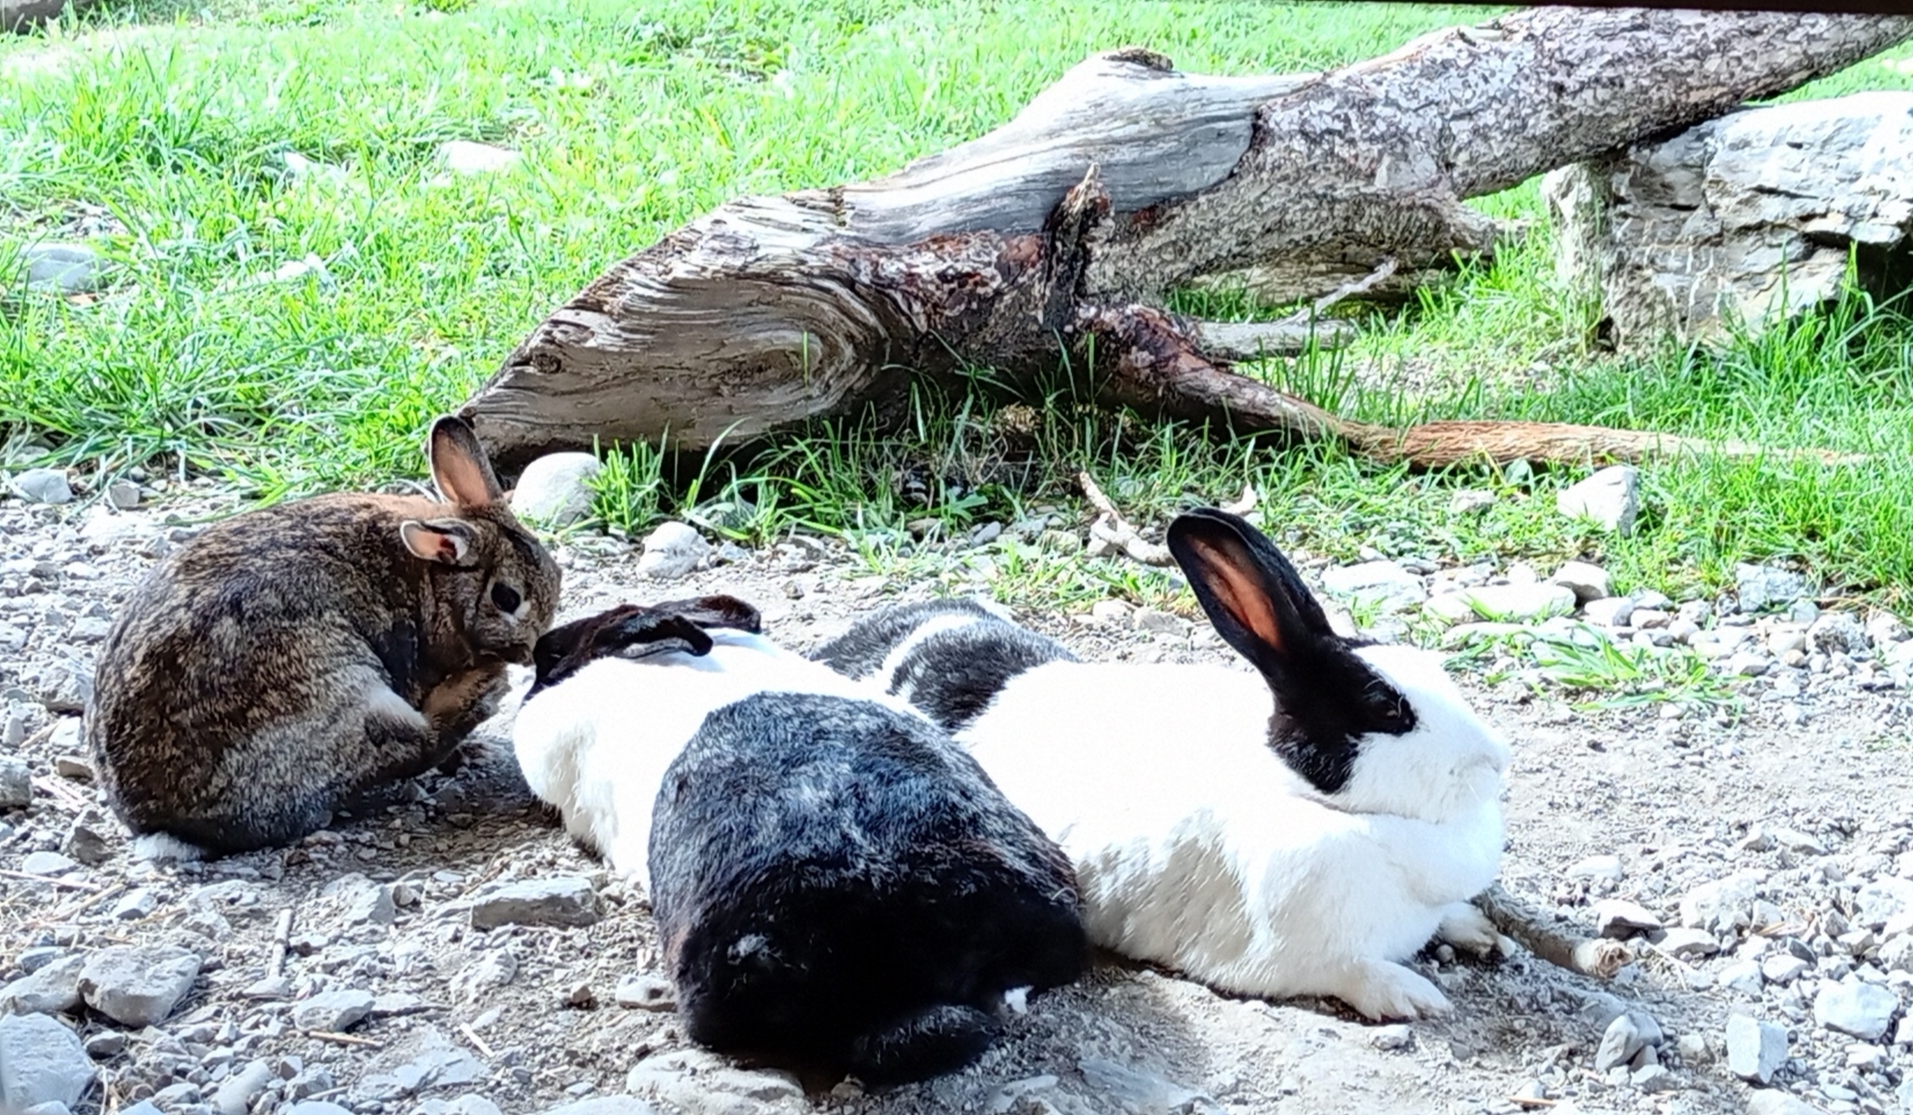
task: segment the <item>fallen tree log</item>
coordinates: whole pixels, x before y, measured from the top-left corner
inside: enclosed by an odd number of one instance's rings
[[[1461,459],[1635,459],[1677,439],[1592,428],[1462,423],[1419,433],[1351,424],[1223,366],[1258,349],[1294,349],[1299,323],[1224,327],[1186,320],[1161,308],[1178,287],[1255,270],[1262,288],[1301,298],[1404,279],[1493,247],[1494,224],[1462,203],[1673,127],[1685,126],[1835,71],[1913,35],[1913,18],[1631,9],[1541,8],[1424,37],[1387,56],[1324,74],[1229,78],[1178,73],[1162,55],[1127,48],[1079,64],[1000,130],[872,182],[731,202],[617,265],[541,323],[463,408],[502,467],[514,468],[541,451],[669,436],[680,450],[747,442],[793,430],[813,418],[899,412],[914,375],[953,379],[983,367],[1014,392],[1070,359],[1089,372],[1102,400],[1156,416],[1214,420],[1237,430],[1345,437],[1356,451],[1431,465]],[[1492,433],[1480,446],[1453,439]]]

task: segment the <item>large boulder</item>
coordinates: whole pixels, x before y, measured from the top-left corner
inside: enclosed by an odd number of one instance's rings
[[[1543,191],[1557,227],[1558,263],[1565,282],[1601,302],[1602,328],[1618,348],[1639,350],[1672,335],[1682,341],[1719,340],[1738,320],[1752,331],[1837,298],[1853,249],[1861,285],[1879,297],[1899,292],[1913,275],[1913,92],[1867,92],[1844,97],[1740,110],[1669,136],[1638,143],[1598,160],[1556,170],[1544,178]]]

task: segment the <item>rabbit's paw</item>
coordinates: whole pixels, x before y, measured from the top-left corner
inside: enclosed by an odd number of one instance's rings
[[[1488,917],[1475,904],[1458,901],[1445,909],[1436,934],[1439,939],[1457,948],[1485,957],[1493,953],[1500,942],[1501,936]]]
[[[1433,983],[1402,965],[1384,961],[1367,961],[1348,969],[1335,995],[1366,1017],[1374,1020],[1389,1019],[1411,1020],[1452,1010],[1452,1004]]]

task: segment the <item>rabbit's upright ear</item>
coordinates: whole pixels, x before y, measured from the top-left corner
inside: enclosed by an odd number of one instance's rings
[[[409,551],[418,558],[457,567],[477,564],[473,556],[475,535],[469,524],[457,519],[438,519],[427,522],[408,520],[401,523],[400,532],[402,540]]]
[[[458,416],[444,415],[434,423],[428,441],[428,456],[434,479],[442,495],[461,508],[475,509],[488,507],[503,502],[503,492],[489,461],[470,424]]]
[[[1201,606],[1221,637],[1266,675],[1293,672],[1298,664],[1315,656],[1325,641],[1339,648],[1340,643],[1323,611],[1289,561],[1274,544],[1240,517],[1210,507],[1181,514],[1168,526],[1166,541],[1170,552],[1189,579]]]
[[[651,606],[656,611],[682,617],[701,628],[729,628],[757,635],[762,630],[761,615],[754,606],[730,595],[716,594],[693,598],[666,602]]]

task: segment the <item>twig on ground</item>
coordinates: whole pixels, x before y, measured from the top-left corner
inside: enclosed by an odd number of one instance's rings
[[[9,869],[0,869],[0,876],[47,884],[59,888],[95,892],[102,890],[94,884]]]
[[[129,884],[121,883],[103,891],[91,893],[67,906],[55,910],[31,923],[34,928],[57,924],[79,915],[100,903],[118,895],[128,889]]]
[[[1554,915],[1542,912],[1510,894],[1496,883],[1474,900],[1476,904],[1501,933],[1521,944],[1542,959],[1568,970],[1601,979],[1609,979],[1634,958],[1626,943],[1607,939],[1583,937],[1564,927],[1548,923],[1561,920]]]
[[[1174,562],[1165,545],[1145,541],[1133,526],[1127,522],[1086,470],[1078,473],[1078,481],[1087,499],[1100,513],[1090,528],[1092,544],[1100,543],[1102,551],[1117,550],[1146,565],[1167,566]]]
[[[1319,298],[1306,310],[1291,315],[1287,320],[1296,324],[1305,324],[1341,301],[1369,290],[1395,273],[1399,266],[1397,258],[1391,256],[1383,259],[1368,275],[1345,283],[1333,291]]]
[[[92,803],[72,788],[65,785],[61,779],[49,776],[32,778],[33,785],[56,799],[70,811],[84,812],[91,808]]]
[[[459,1027],[461,1033],[473,1044],[477,1051],[490,1060],[497,1060],[497,1054],[478,1034],[469,1022],[460,1022]]]
[[[307,1038],[336,1044],[376,1048],[381,1048],[381,1043],[375,1040],[333,1031],[307,1029],[301,1031]]]
[[[275,927],[272,947],[266,971],[266,979],[276,979],[282,975],[285,961],[289,948],[289,941],[293,915],[292,907],[286,907],[279,912]]]

